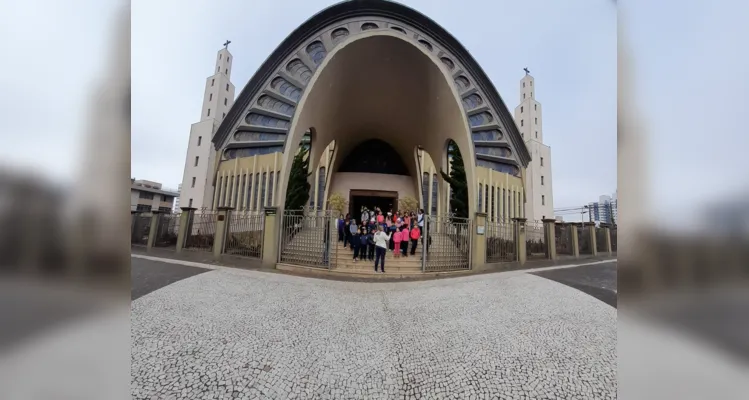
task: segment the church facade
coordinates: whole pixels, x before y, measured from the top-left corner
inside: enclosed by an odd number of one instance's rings
[[[427,17],[403,5],[381,0],[363,0],[338,3],[311,17],[284,40],[247,83],[212,135],[211,162],[207,172],[204,206],[210,208],[226,206],[245,211],[262,211],[267,205],[283,209],[292,161],[301,144],[310,147],[310,208],[327,210],[327,200],[334,192],[343,196],[352,208],[360,205],[390,203],[397,209],[398,200],[412,196],[428,214],[449,214],[449,188],[438,171],[449,171],[448,142],[457,146],[463,156],[469,189],[469,216],[482,211],[490,221],[525,216],[526,170],[532,158],[515,121],[487,76],[466,49],[446,30]]]

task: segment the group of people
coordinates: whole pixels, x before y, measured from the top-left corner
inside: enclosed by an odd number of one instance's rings
[[[424,211],[420,210],[416,213],[401,213],[389,211],[385,214],[376,206],[372,211],[362,206],[360,219],[351,218],[350,214],[340,216],[337,223],[338,231],[338,240],[343,242],[344,248],[350,247],[353,251],[353,261],[366,260],[375,262],[374,268],[376,273],[380,264],[380,271],[384,274],[384,264],[386,252],[390,250],[395,258],[408,257],[410,247],[410,255],[414,257],[424,224]]]

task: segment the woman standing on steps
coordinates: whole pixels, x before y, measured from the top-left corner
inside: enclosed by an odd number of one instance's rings
[[[349,238],[353,252],[353,261],[356,262],[358,257],[359,250],[358,231],[358,227],[356,224],[356,220],[352,219],[349,226],[349,231],[350,235]]]
[[[374,235],[375,247],[376,251],[375,266],[375,272],[377,272],[377,267],[381,259],[381,272],[384,273],[385,254],[388,246],[388,242],[390,239],[390,235],[384,232],[381,224],[378,228],[378,232]]]

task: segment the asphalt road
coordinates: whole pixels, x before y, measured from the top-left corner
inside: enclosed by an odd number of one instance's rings
[[[131,257],[131,300],[134,300],[147,294],[178,281],[212,270],[184,265],[166,263]]]
[[[615,308],[617,307],[617,265],[616,260],[612,262],[551,270],[533,273],[535,275],[558,282],[579,290],[594,297]]]

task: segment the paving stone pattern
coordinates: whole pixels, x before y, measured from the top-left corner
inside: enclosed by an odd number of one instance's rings
[[[497,274],[424,282],[396,283],[338,282],[251,271],[220,269],[182,280],[132,302],[132,398],[137,399],[570,399],[616,399],[616,309],[565,285],[527,274]]]

